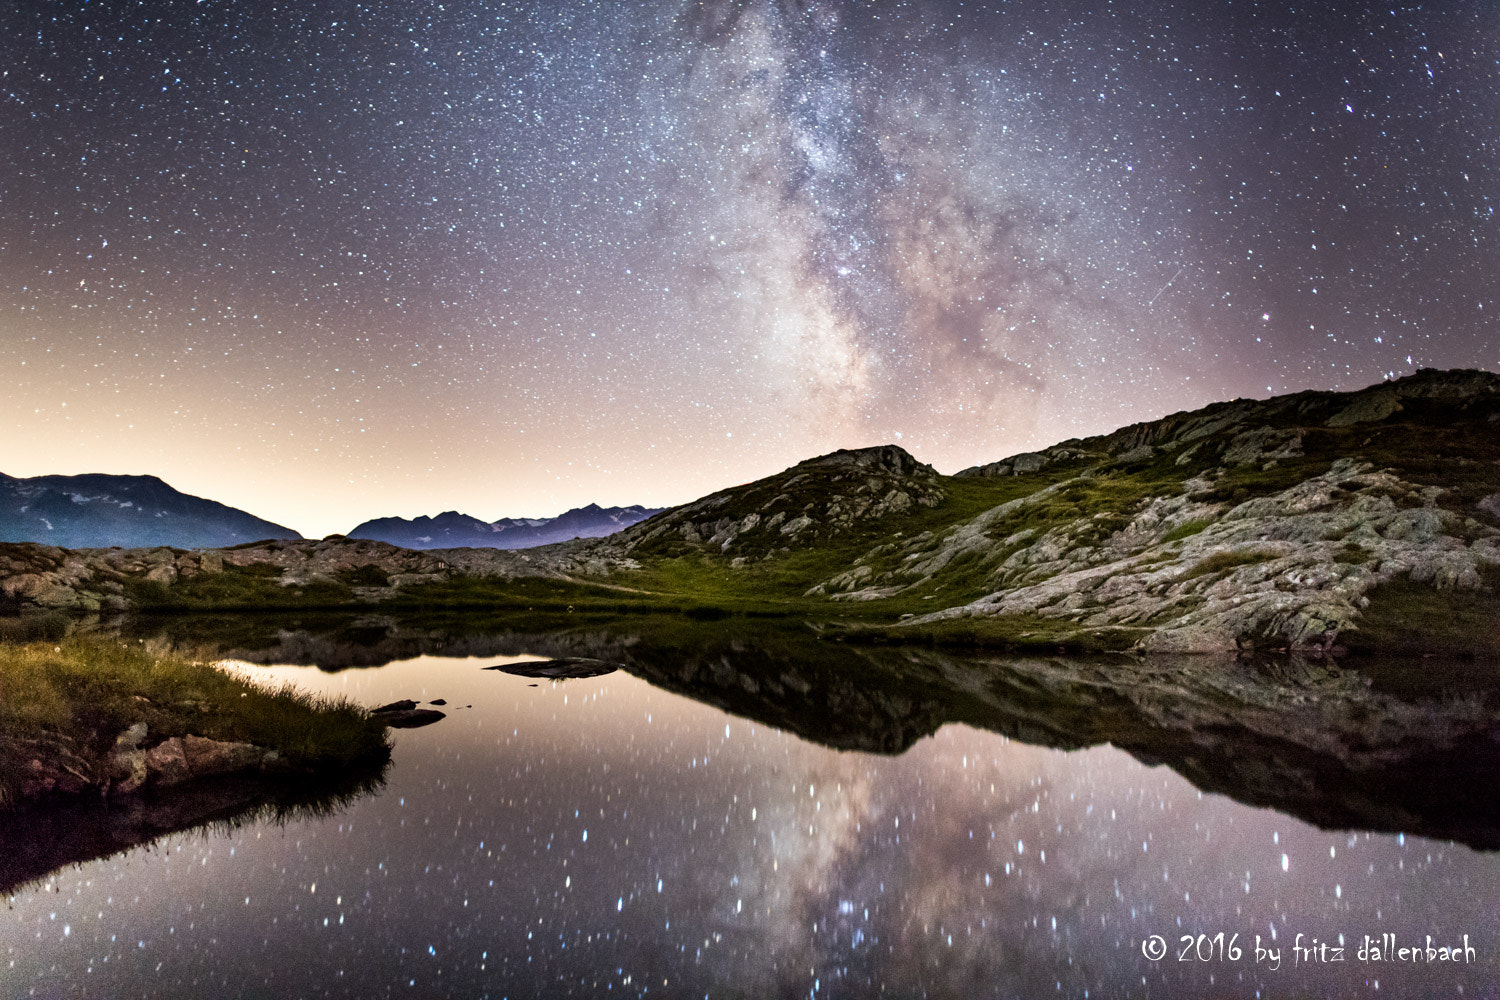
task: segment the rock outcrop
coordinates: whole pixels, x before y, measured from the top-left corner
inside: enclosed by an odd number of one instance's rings
[[[64,549],[30,543],[0,545],[0,605],[18,611],[37,609],[83,612],[138,610],[149,605],[153,593],[140,585],[154,584],[167,588],[215,576],[227,601],[235,598],[235,589],[257,582],[285,590],[287,600],[293,602],[311,586],[324,586],[323,599],[330,604],[352,604],[393,595],[402,587],[463,577],[511,579],[518,576],[559,575],[574,563],[560,558],[487,549],[412,551],[381,542],[334,537],[321,540],[275,540],[218,550],[146,549]]]
[[[204,779],[275,772],[283,765],[278,752],[246,743],[220,741],[192,735],[150,741],[146,723],[136,723],[120,734],[106,754],[73,744],[67,737],[57,733],[45,734],[46,744],[34,747],[30,769],[22,773],[14,791],[17,800],[40,799],[59,793],[71,796],[87,793],[114,798],[131,795],[146,789],[166,789]]]
[[[1500,506],[1492,489],[1500,482],[1500,375],[1466,372],[1428,372],[1352,394],[1306,393],[1263,401],[1234,401],[959,473],[984,478],[1052,474],[1053,482],[942,530],[876,546],[808,592],[838,600],[878,600],[929,591],[939,596],[961,569],[985,594],[905,620],[903,628],[919,628],[957,619],[1026,616],[1074,625],[1081,632],[1125,627],[1140,630],[1140,650],[1155,653],[1225,652],[1256,645],[1326,650],[1355,628],[1377,588],[1404,581],[1452,592],[1494,593],[1500,574]]]
[[[1500,531],[1438,506],[1439,488],[1418,486],[1358,459],[1339,459],[1326,472],[1281,491],[1237,504],[1202,499],[1212,484],[1199,479],[1175,496],[1155,496],[1139,503],[1126,522],[1104,539],[1097,538],[1092,515],[1009,535],[993,546],[985,531],[1068,488],[1066,483],[991,511],[939,539],[915,544],[893,579],[921,587],[959,556],[974,552],[998,589],[977,600],[915,619],[915,625],[959,617],[1025,614],[1067,620],[1083,628],[1149,626],[1140,648],[1150,652],[1221,652],[1247,644],[1329,647],[1343,630],[1355,627],[1372,589],[1402,578],[1448,590],[1481,590],[1500,566]],[[847,574],[831,582],[848,585]]]
[[[811,546],[824,545],[891,516],[937,507],[946,496],[937,472],[895,445],[842,451],[807,460],[781,473],[743,486],[725,490],[662,514],[578,551],[605,569],[632,569],[653,558],[700,554],[728,557],[735,568]]]

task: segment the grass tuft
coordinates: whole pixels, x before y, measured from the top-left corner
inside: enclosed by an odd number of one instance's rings
[[[1463,658],[1495,659],[1500,656],[1500,632],[1494,625],[1500,618],[1500,569],[1487,573],[1485,590],[1459,592],[1443,590],[1402,577],[1377,586],[1368,593],[1369,603],[1361,612],[1354,629],[1341,633],[1340,640],[1352,654],[1367,656],[1422,655],[1432,654]]]
[[[1274,553],[1256,550],[1233,550],[1215,553],[1199,561],[1183,575],[1182,580],[1193,579],[1205,575],[1214,574],[1242,566],[1258,564],[1276,558]]]
[[[138,721],[148,724],[147,745],[189,734],[225,741],[246,742],[278,751],[290,767],[308,770],[337,770],[384,759],[390,752],[384,725],[348,700],[317,697],[286,687],[276,690],[265,689],[207,663],[157,651],[148,645],[85,637],[23,645],[0,645],[0,804],[12,801],[39,748],[65,746],[82,763],[103,761],[120,733]]]
[[[1211,519],[1198,519],[1184,522],[1164,535],[1162,539],[1163,543],[1180,540],[1197,535],[1214,523]]]

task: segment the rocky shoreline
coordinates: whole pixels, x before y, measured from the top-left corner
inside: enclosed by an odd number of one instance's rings
[[[380,765],[389,759],[390,747],[384,722],[348,701],[320,699],[287,690],[267,690],[203,660],[152,644],[114,640],[95,635],[20,646],[0,644],[0,813],[27,802],[74,799],[115,802],[146,792],[163,793],[228,779],[294,783],[319,780],[347,769]]]
[[[143,722],[127,727],[107,753],[92,752],[64,734],[40,733],[28,737],[12,733],[2,740],[12,757],[31,757],[20,769],[11,793],[16,799],[36,801],[56,795],[94,795],[103,800],[128,796],[148,787],[159,790],[226,776],[270,775],[295,773],[276,750],[241,742],[216,740],[191,734],[170,737],[148,747],[148,725]]]

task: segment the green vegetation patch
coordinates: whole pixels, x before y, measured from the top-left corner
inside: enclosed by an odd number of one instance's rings
[[[403,587],[396,596],[380,603],[382,613],[405,614],[417,610],[466,609],[500,612],[527,612],[577,614],[621,614],[663,612],[683,614],[707,620],[736,613],[775,610],[774,604],[712,586],[715,568],[721,574],[732,573],[721,563],[716,567],[703,567],[699,572],[686,574],[682,585],[669,590],[643,586],[635,574],[618,576],[621,583],[526,576],[514,579],[461,577]],[[700,558],[685,557],[681,560],[662,560],[669,568],[680,561],[704,561]]]
[[[877,574],[897,565],[899,547],[924,533],[937,535],[992,508],[1033,493],[1078,473],[1078,463],[1059,463],[1038,472],[1016,477],[940,477],[920,483],[940,490],[943,498],[933,508],[916,505],[902,512],[858,519],[836,530],[825,521],[830,498],[847,492],[858,479],[839,469],[795,469],[735,494],[721,506],[695,515],[699,521],[742,518],[751,513],[767,514],[764,505],[774,501],[774,509],[800,513],[805,506],[815,523],[793,538],[781,535],[778,527],[757,527],[737,537],[727,552],[721,553],[673,535],[655,539],[632,554],[647,564],[643,570],[611,578],[645,590],[687,595],[717,603],[799,603],[807,587],[845,571],[878,548],[890,547],[868,561]],[[882,480],[881,490],[904,487],[902,480]],[[747,560],[739,568],[729,567],[735,558]]]
[[[149,650],[145,645],[91,637],[67,639],[57,644],[0,645],[0,806],[12,801],[35,757],[53,755],[86,778],[89,763],[103,761],[124,729],[143,721],[148,727],[147,745],[190,734],[217,740],[246,742],[278,751],[290,767],[333,771],[384,760],[390,752],[384,725],[347,700],[314,697],[289,688],[265,689],[201,661]]]
[[[1168,542],[1176,541],[1197,535],[1215,522],[1209,519],[1197,519],[1185,522],[1170,531],[1163,537],[1162,542]]]
[[[1280,493],[1309,479],[1324,475],[1331,469],[1332,459],[1311,454],[1306,457],[1282,462],[1267,468],[1250,465],[1233,467],[1217,478],[1207,490],[1193,495],[1193,500],[1239,504],[1249,500]],[[1316,436],[1309,432],[1308,438]]]
[[[1201,560],[1185,573],[1182,579],[1186,580],[1217,573],[1243,566],[1256,564],[1276,559],[1275,553],[1258,550],[1246,550],[1242,549],[1215,553]]]
[[[69,630],[70,620],[68,615],[55,611],[16,616],[0,617],[0,642],[19,643],[43,641],[56,641],[66,636]]]
[[[281,584],[282,568],[266,563],[254,563],[244,566],[226,564],[221,572],[200,573],[188,578],[179,578],[170,584],[133,578],[122,579],[126,596],[135,608],[142,611],[189,610],[329,608],[354,603],[355,597],[349,582],[319,581],[289,586]]]
[[[1495,623],[1500,620],[1500,569],[1487,574],[1485,591],[1440,590],[1402,577],[1378,586],[1368,593],[1370,603],[1360,613],[1355,629],[1342,632],[1339,640],[1352,654],[1362,656],[1424,655],[1431,654],[1462,658],[1500,658],[1500,632]]]
[[[376,587],[383,588],[390,585],[390,578],[388,573],[374,565],[367,564],[355,568],[342,570],[337,575],[338,580],[352,587]]]

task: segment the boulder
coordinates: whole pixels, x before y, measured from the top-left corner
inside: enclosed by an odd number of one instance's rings
[[[414,709],[406,711],[382,713],[378,716],[389,728],[417,728],[434,723],[446,717],[444,712],[430,709]]]
[[[585,657],[565,657],[554,659],[503,664],[487,667],[482,669],[500,671],[527,678],[568,679],[585,678],[606,675],[618,669],[618,665],[597,659]]]
[[[1045,467],[1049,462],[1048,456],[1038,453],[1024,453],[1012,457],[1009,461],[1014,474],[1020,475],[1038,471]]]
[[[261,749],[249,743],[218,741],[187,734],[181,741],[186,764],[191,775],[198,778],[233,773],[260,767],[264,754]]]
[[[415,728],[433,723],[445,717],[445,713],[432,709],[418,709],[416,701],[408,699],[390,703],[371,710],[371,714],[388,726],[394,728]]]
[[[177,738],[172,738],[145,752],[145,762],[152,784],[157,787],[170,787],[186,782],[194,776],[189,767],[182,740]]]

